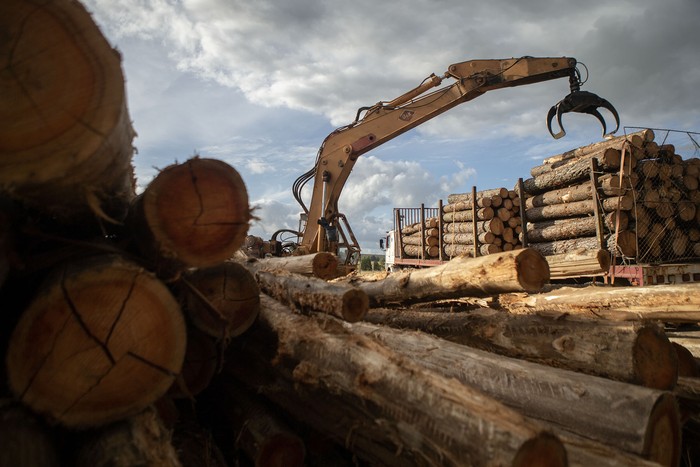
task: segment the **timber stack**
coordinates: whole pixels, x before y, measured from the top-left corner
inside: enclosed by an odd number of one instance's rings
[[[700,225],[698,179],[700,172],[700,160],[694,158],[684,161],[671,144],[657,144],[653,130],[646,129],[593,144],[547,158],[541,164],[531,169],[532,177],[521,183],[526,197],[524,216],[527,222],[521,238],[531,247],[560,263],[564,254],[571,259],[574,251],[581,251],[581,263],[595,264],[594,256],[602,259],[604,250],[614,259],[620,258],[641,263],[665,262],[700,258]],[[606,264],[600,262],[599,273],[607,269]],[[562,272],[575,276],[580,271],[572,270]],[[596,272],[593,266],[590,273]]]
[[[700,321],[697,285],[665,293],[652,289],[615,299],[615,306],[595,301],[591,290],[569,300],[549,295],[550,265],[536,248],[519,248],[476,257],[458,256],[436,268],[404,272],[371,282],[357,276],[327,281],[336,259],[321,254],[291,259],[241,258],[251,216],[246,186],[237,170],[220,160],[197,157],[164,168],[136,195],[132,166],[134,133],[126,109],[120,60],[80,3],[66,0],[47,2],[9,0],[0,7],[0,24],[8,36],[0,51],[11,72],[0,90],[13,101],[2,109],[0,164],[0,337],[3,366],[0,383],[0,466],[319,466],[332,465],[677,466],[693,452],[700,423],[700,386],[693,358],[680,366],[681,347],[671,345],[660,323],[670,316],[678,323]]]

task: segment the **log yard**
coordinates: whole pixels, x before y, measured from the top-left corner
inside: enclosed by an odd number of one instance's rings
[[[330,466],[639,466],[694,467],[700,463],[700,159],[679,153],[660,128],[621,128],[614,103],[583,89],[578,60],[569,57],[472,60],[455,64],[393,100],[363,109],[354,122],[333,132],[323,141],[315,166],[294,184],[303,210],[299,229],[262,239],[248,232],[256,214],[240,171],[220,159],[196,156],[160,168],[156,177],[137,194],[133,163],[135,130],[127,106],[122,60],[81,2],[67,0],[4,0],[0,8],[0,260],[1,326],[0,467],[107,466],[261,467]],[[359,270],[360,247],[337,202],[355,161],[362,154],[440,114],[487,92],[561,78],[568,82],[571,93],[551,108],[546,120],[552,137],[563,137],[562,115],[572,111],[596,117],[604,128],[599,141],[544,158],[512,186],[473,188],[412,207],[395,207],[392,227],[381,241],[387,258],[383,272]],[[308,207],[299,195],[306,182],[314,182]],[[606,121],[597,109],[605,109],[616,122]]]

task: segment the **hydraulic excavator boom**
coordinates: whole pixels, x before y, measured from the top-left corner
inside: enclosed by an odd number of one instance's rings
[[[617,123],[611,134],[619,128],[619,117],[614,107],[607,101],[594,94],[580,90],[581,80],[575,58],[544,58],[522,57],[523,58],[475,60],[452,64],[442,76],[432,74],[417,87],[390,101],[359,109],[355,120],[348,125],[337,129],[328,135],[319,149],[314,167],[296,180],[293,187],[293,194],[304,210],[298,234],[300,240],[294,247],[298,253],[307,254],[326,250],[338,254],[340,260],[346,264],[354,264],[359,258],[360,248],[345,218],[338,210],[338,201],[344,185],[358,157],[382,144],[460,104],[471,100],[491,90],[528,84],[559,78],[569,78],[571,93],[550,109],[547,119],[547,127],[554,138],[561,138],[565,133],[561,125],[562,114],[569,112],[589,113],[599,119],[606,134],[605,121],[597,109],[601,107],[611,111]],[[302,188],[310,179],[314,180],[311,202],[307,208],[300,196]],[[550,126],[555,115],[561,129],[555,134]],[[440,87],[445,80],[451,80],[450,84]],[[277,232],[272,238],[276,242]]]

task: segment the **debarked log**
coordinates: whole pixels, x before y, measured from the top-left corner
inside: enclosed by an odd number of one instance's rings
[[[546,459],[554,465],[566,465],[565,449],[556,437],[543,431],[537,423],[467,385],[429,370],[372,339],[347,330],[336,321],[291,313],[272,299],[263,296],[260,319],[250,331],[233,342],[225,370],[250,385],[298,419],[327,434],[373,465],[538,465]]]
[[[678,377],[678,359],[670,341],[657,326],[632,323],[569,317],[550,318],[533,315],[517,315],[501,311],[485,309],[453,313],[424,310],[395,310],[375,308],[368,312],[364,320],[394,327],[420,330],[453,342],[512,357],[525,359],[558,367],[658,389],[672,389]]]
[[[346,284],[332,283],[316,278],[312,278],[280,270],[276,271],[259,271],[254,274],[262,291],[287,305],[303,310],[312,310],[332,315],[351,322],[363,319],[369,307],[369,299],[366,293],[360,289]]]
[[[186,343],[185,321],[177,302],[165,285],[139,266],[114,256],[98,256],[62,265],[53,272],[21,317],[10,339],[7,356],[8,382],[14,394],[29,407],[67,426],[80,427],[100,425],[138,413],[166,392],[180,371],[184,358]]]
[[[444,264],[430,268],[393,274],[379,281],[359,284],[360,288],[366,292],[373,304],[414,301],[425,299],[447,298],[474,295],[485,295],[510,291],[522,291],[537,292],[549,281],[549,267],[543,256],[535,250],[528,249],[505,252],[474,258],[456,257]]]
[[[700,284],[696,283],[688,284],[671,284],[634,287],[604,287],[592,286],[579,288],[569,287],[558,288],[549,292],[530,295],[526,297],[506,294],[499,296],[499,305],[510,312],[519,313],[553,314],[557,316],[566,313],[620,320],[655,320],[663,322],[688,323],[700,323]]]
[[[550,424],[556,429],[562,429],[630,452],[651,459],[667,466],[676,466],[680,457],[680,415],[675,400],[670,393],[637,386],[502,356],[446,341],[421,332],[403,331],[366,323],[356,323],[350,328],[354,331],[373,337],[394,351],[444,376],[454,378],[485,393],[528,416]]]

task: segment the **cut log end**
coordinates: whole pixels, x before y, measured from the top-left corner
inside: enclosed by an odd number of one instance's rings
[[[681,428],[679,410],[675,399],[672,395],[667,393],[662,395],[655,405],[650,416],[645,437],[644,450],[644,456],[650,460],[658,463],[664,466],[678,466],[680,461],[681,439]]]
[[[655,326],[646,326],[639,330],[637,339],[634,346],[633,352],[635,379],[637,383],[650,388],[665,390],[671,389],[675,386],[678,375],[678,359],[675,349],[664,333]]]
[[[143,195],[143,208],[145,220],[163,256],[176,259],[192,267],[206,267],[215,265],[232,257],[244,242],[251,216],[246,187],[240,175],[234,168],[222,161],[195,157],[184,163],[167,167],[150,183]]]
[[[345,321],[350,322],[356,322],[362,320],[366,314],[369,308],[369,297],[365,292],[359,289],[353,289],[348,291],[343,295],[342,316]]]
[[[527,467],[531,466],[546,467],[568,466],[568,462],[566,450],[561,441],[554,435],[546,432],[542,432],[537,436],[525,442],[518,451],[512,464],[513,467]]]
[[[337,277],[338,260],[336,256],[328,252],[319,252],[314,255],[312,262],[312,268],[314,276],[327,280]]]
[[[255,465],[261,467],[301,467],[304,465],[305,453],[305,447],[300,438],[286,434],[281,433],[271,437],[261,446],[258,458],[255,461]]]
[[[541,290],[545,284],[549,282],[550,276],[549,264],[542,254],[535,250],[527,248],[520,251],[517,255],[516,259],[517,277],[519,282],[525,291],[530,292],[537,292]]]
[[[164,394],[181,368],[185,353],[186,337],[185,324],[178,304],[165,285],[137,266],[114,257],[104,257],[76,262],[58,270],[23,314],[11,337],[7,354],[8,383],[16,396],[32,409],[67,426],[83,427],[99,425],[131,415],[141,410]]]

